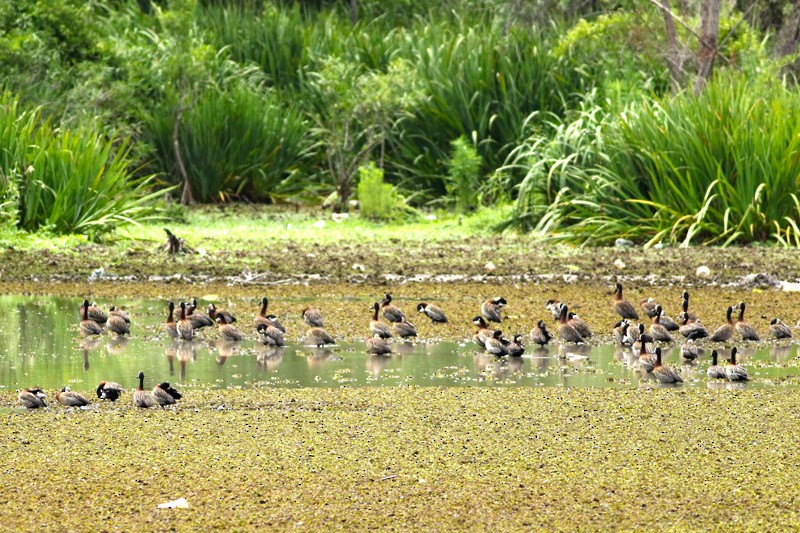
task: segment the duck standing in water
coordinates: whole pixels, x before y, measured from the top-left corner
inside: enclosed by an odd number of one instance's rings
[[[693,340],[689,339],[681,348],[681,357],[688,361],[693,361],[697,358],[699,354],[698,349]]]
[[[551,333],[547,329],[545,324],[543,320],[539,320],[534,328],[530,332],[531,339],[534,344],[537,344],[541,347],[549,343],[549,342],[553,337]]]
[[[118,314],[114,314],[116,309],[112,306],[111,311],[108,317],[106,324],[109,330],[110,331],[115,333],[119,336],[128,335],[130,334],[130,320]]]
[[[22,406],[27,409],[34,409],[48,407],[45,401],[46,395],[41,388],[35,387],[37,388],[26,388],[19,392],[18,399]]]
[[[714,342],[724,342],[728,340],[733,336],[735,329],[732,319],[733,307],[728,307],[726,311],[726,323],[717,328],[709,339]]]
[[[497,297],[493,298],[490,298],[483,302],[481,306],[481,314],[487,321],[501,323],[502,319],[501,312],[507,303],[506,299],[501,297]]]
[[[257,327],[257,331],[259,335],[260,342],[265,345],[270,346],[280,347],[285,345],[285,341],[283,333],[278,329],[272,325],[267,325],[261,322]]]
[[[368,337],[365,341],[366,348],[368,353],[374,355],[388,355],[392,353],[391,347],[385,339],[378,334],[376,334],[371,337]]]
[[[731,356],[724,368],[725,378],[729,381],[735,382],[738,381],[748,381],[749,379],[748,373],[744,366],[736,363],[737,348],[733,347],[731,351]]]
[[[739,311],[739,315],[735,324],[735,329],[741,336],[743,340],[748,340],[759,341],[759,337],[755,329],[750,324],[745,321],[744,316],[746,306],[745,302],[740,302],[737,307]]]
[[[447,323],[448,319],[442,309],[435,305],[422,302],[417,305],[418,312],[423,313],[429,318],[431,319],[432,323]]]
[[[258,315],[254,318],[254,322],[257,329],[260,324],[268,326],[272,326],[278,329],[281,333],[285,334],[286,330],[282,324],[279,321],[275,314],[267,314],[268,301],[267,297],[262,297],[260,310]]]
[[[386,293],[384,299],[381,303],[381,310],[384,318],[391,323],[400,322],[405,319],[404,313],[396,306],[392,304],[392,297],[390,293]]]
[[[225,323],[232,324],[236,322],[236,318],[229,312],[221,309],[217,309],[213,303],[209,303],[207,314],[212,320],[217,321],[218,316],[222,315],[225,319]]]
[[[231,341],[240,341],[243,339],[243,335],[233,326],[227,322],[227,315],[223,313],[216,313],[216,319],[219,323],[219,335],[222,340]]]
[[[646,334],[642,334],[637,342],[639,342],[638,364],[640,369],[645,372],[652,372],[657,361],[655,354],[648,351],[647,348],[647,342],[653,342],[651,338]],[[656,348],[656,350],[660,350],[660,348]]]
[[[97,305],[95,301],[89,304],[88,300],[84,300],[83,305],[79,309],[81,316],[88,313],[88,319],[92,320],[101,325],[106,323],[108,317],[106,313],[101,310]]]
[[[312,327],[307,330],[305,336],[307,344],[320,348],[326,345],[331,345],[336,344],[334,339],[325,329],[317,327]]]
[[[502,341],[502,330],[495,330],[492,336],[486,340],[484,345],[487,352],[497,357],[501,357],[509,354],[509,349]]]
[[[709,335],[707,329],[698,321],[691,321],[687,316],[685,312],[682,312],[679,316],[680,324],[679,331],[683,336],[689,340],[695,340],[708,337]]]
[[[683,383],[683,379],[674,368],[668,366],[662,365],[661,357],[662,355],[660,346],[655,349],[655,356],[656,360],[652,372],[656,379],[663,384]]]
[[[205,327],[213,327],[216,323],[210,317],[200,313],[195,313],[197,306],[196,298],[192,298],[190,303],[186,307],[186,316],[195,331],[198,331]]]
[[[417,336],[417,331],[414,325],[409,322],[403,316],[402,320],[393,323],[392,325],[395,335],[402,338],[415,337]]]
[[[176,328],[179,338],[186,341],[191,341],[194,334],[194,328],[192,324],[188,319],[186,315],[186,305],[185,301],[180,303],[181,312]]]
[[[586,341],[575,328],[567,321],[568,308],[566,305],[562,305],[560,315],[558,332],[561,338],[566,342],[582,343]]]
[[[101,381],[96,390],[97,397],[102,400],[116,401],[124,391],[124,388],[118,383],[106,381]]]
[[[576,329],[581,336],[585,339],[591,338],[592,334],[591,330],[587,322],[580,318],[577,314],[573,312],[568,312],[568,323]]]
[[[168,307],[168,316],[164,324],[164,328],[167,333],[170,337],[175,339],[179,338],[179,334],[177,330],[177,323],[174,317],[174,303],[170,301]]]
[[[638,320],[639,316],[635,309],[631,303],[623,299],[623,288],[620,282],[616,282],[615,288],[614,311],[624,319],[633,319]]]
[[[144,373],[140,371],[137,376],[139,381],[138,389],[133,393],[132,398],[133,402],[136,407],[145,408],[153,407],[156,403],[155,397],[151,391],[144,390],[143,386],[144,378]]]
[[[663,326],[660,321],[663,310],[659,304],[656,309],[656,313],[653,318],[649,330],[650,334],[656,341],[669,342],[673,342],[673,339],[666,327]]]
[[[769,328],[771,336],[776,339],[792,338],[792,334],[791,329],[778,318],[774,318],[770,323],[770,328]]]
[[[509,355],[512,357],[521,357],[525,351],[525,347],[522,340],[523,335],[519,334],[515,334],[511,341],[503,339],[501,340],[508,350]]]
[[[80,393],[71,390],[70,388],[65,386],[61,391],[56,394],[56,400],[63,405],[69,407],[82,407],[87,405],[91,402]]]
[[[493,331],[490,330],[485,320],[482,316],[479,315],[472,318],[472,322],[477,328],[473,336],[473,341],[482,348],[485,348],[485,341],[493,336]]]
[[[711,366],[709,366],[706,372],[709,379],[725,379],[726,377],[724,369],[718,364],[718,354],[717,350],[712,350],[711,357]]]
[[[103,333],[103,327],[97,322],[91,319],[89,315],[89,304],[88,300],[84,300],[82,307],[81,305],[82,317],[79,326],[81,334],[85,336],[100,335]]]
[[[380,321],[378,317],[378,313],[380,308],[380,304],[376,302],[372,306],[373,313],[369,324],[369,328],[372,335],[377,335],[384,339],[390,338],[393,336],[391,330],[388,325]]]

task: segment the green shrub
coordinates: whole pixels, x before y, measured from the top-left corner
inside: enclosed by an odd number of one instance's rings
[[[359,180],[357,190],[361,215],[367,218],[378,220],[389,220],[395,218],[400,214],[402,207],[402,202],[394,186],[383,181],[384,175],[383,171],[370,162],[368,165],[359,168]]]
[[[476,209],[478,190],[480,186],[480,170],[482,160],[474,147],[464,135],[451,142],[452,151],[448,166],[447,184],[446,188],[451,201],[455,204],[456,212],[465,213]]]

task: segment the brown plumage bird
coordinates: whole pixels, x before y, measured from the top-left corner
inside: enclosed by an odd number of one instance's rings
[[[136,407],[147,408],[153,407],[156,403],[155,397],[151,391],[144,390],[143,386],[144,378],[144,373],[140,371],[138,374],[139,384],[137,389],[132,396],[132,401]]]
[[[86,397],[79,393],[71,390],[69,387],[63,387],[60,392],[56,393],[56,400],[63,405],[69,407],[80,407],[88,405],[90,402]]]
[[[682,383],[683,379],[674,368],[662,364],[661,357],[661,348],[657,346],[655,353],[656,361],[652,372],[655,377],[660,383],[665,384]]]
[[[108,317],[117,316],[123,319],[126,323],[130,324],[131,321],[129,315],[124,311],[117,308],[116,306],[112,305],[109,309]]]
[[[694,343],[693,339],[689,339],[685,344],[681,346],[681,355],[683,359],[690,361],[696,360],[699,354],[698,347]]]
[[[392,295],[387,292],[384,299],[381,303],[381,310],[384,317],[388,321],[393,323],[400,322],[405,319],[405,315],[399,308],[392,304]]]
[[[409,322],[403,317],[402,321],[394,322],[392,325],[393,330],[395,335],[402,338],[415,337],[417,336],[417,331],[414,325]]]
[[[155,386],[152,391],[152,395],[156,402],[162,407],[176,403],[176,401],[182,398],[182,395],[167,382],[162,382]]]
[[[656,313],[653,318],[649,330],[650,334],[656,341],[669,342],[673,342],[673,339],[667,329],[660,322],[660,318],[663,311],[662,307],[659,304],[656,308]]]
[[[101,310],[97,305],[95,301],[89,304],[88,300],[84,300],[83,305],[79,308],[79,312],[82,317],[85,313],[85,311],[88,312],[88,318],[102,325],[106,322],[108,317],[106,313]]]
[[[638,320],[639,316],[635,309],[631,303],[623,299],[623,286],[618,282],[615,287],[614,311],[624,319],[634,319]]]
[[[570,311],[568,314],[568,323],[575,328],[578,332],[583,338],[587,339],[592,337],[592,333],[588,324],[575,313]]]
[[[650,297],[648,299],[641,302],[640,305],[645,315],[650,318],[654,318],[656,315],[656,309],[659,305],[654,298]]]
[[[268,303],[267,297],[262,297],[260,310],[258,315],[254,319],[256,329],[260,323],[268,326],[272,326],[278,329],[285,334],[286,332],[285,328],[280,323],[275,315],[267,313]]]
[[[512,340],[501,339],[501,340],[508,350],[509,356],[514,357],[521,357],[525,351],[525,347],[522,340],[523,335],[519,334],[515,334],[512,338]]]
[[[177,323],[176,328],[179,338],[183,340],[190,341],[192,340],[194,333],[194,328],[192,322],[186,317],[186,303],[181,301],[180,305],[181,311],[179,319]]]
[[[384,339],[389,338],[393,336],[391,330],[388,325],[380,321],[378,317],[378,313],[380,308],[380,304],[376,302],[372,306],[373,312],[369,325],[369,328],[372,335],[377,335]]]
[[[211,327],[217,324],[212,319],[212,318],[201,313],[195,312],[197,305],[196,298],[192,298],[190,303],[186,307],[186,316],[195,331],[198,331],[206,327]]]
[[[733,347],[731,351],[731,356],[724,368],[725,377],[730,381],[748,381],[749,377],[746,369],[740,364],[736,363],[737,348]]]
[[[568,306],[562,304],[559,320],[558,332],[561,338],[567,342],[582,343],[586,341],[575,328],[575,327],[570,324],[567,319],[568,311]]]
[[[792,334],[791,329],[778,318],[774,318],[770,323],[770,327],[769,330],[772,337],[776,339],[792,338]]]
[[[680,322],[679,331],[686,339],[695,340],[709,337],[707,329],[698,321],[693,321],[688,318],[684,311],[679,317]]]
[[[121,385],[115,382],[101,381],[96,390],[97,397],[102,400],[116,401],[125,390]]]
[[[99,323],[91,319],[89,315],[89,310],[90,308],[88,300],[85,300],[81,308],[83,315],[79,326],[81,334],[85,336],[100,335],[103,333],[103,328]]]
[[[472,323],[476,326],[476,330],[473,336],[473,340],[481,349],[485,348],[485,343],[488,338],[492,337],[493,331],[488,328],[488,325],[482,316],[479,315],[472,318]]]
[[[707,370],[707,375],[709,379],[726,379],[724,368],[718,364],[718,354],[717,350],[712,350],[711,357],[711,364]]]
[[[212,320],[217,321],[218,316],[222,315],[225,319],[225,323],[232,324],[236,322],[236,318],[229,312],[221,309],[217,309],[213,303],[209,303],[207,314]]]
[[[179,336],[177,329],[177,323],[174,317],[174,303],[170,301],[168,307],[169,310],[167,318],[164,324],[164,328],[168,335],[173,338],[177,339]]]
[[[431,319],[432,323],[447,323],[448,319],[442,309],[435,305],[422,302],[417,305],[417,311],[424,314]]]
[[[537,344],[542,347],[547,344],[553,337],[551,333],[547,329],[545,324],[543,320],[539,320],[534,328],[530,332],[531,339],[534,344]]]
[[[481,314],[487,321],[499,323],[502,321],[501,311],[507,304],[506,299],[501,297],[496,297],[485,300],[481,306]]]
[[[717,328],[711,336],[709,340],[716,342],[724,342],[730,339],[733,335],[735,331],[735,327],[732,320],[733,307],[728,307],[726,311],[726,323]]]
[[[638,362],[639,368],[645,372],[652,372],[656,363],[656,358],[655,353],[647,351],[647,343],[653,341],[647,334],[641,334],[639,339]],[[659,351],[659,348],[655,349]]]
[[[558,320],[560,316],[562,301],[551,299],[546,302],[545,308],[550,311],[554,319]]]
[[[263,345],[280,347],[285,345],[285,341],[283,333],[279,329],[274,326],[261,323],[257,327],[257,332],[259,333],[260,341]]]
[[[115,314],[110,314],[107,320],[106,325],[110,331],[119,335],[126,335],[130,334],[129,319],[127,322],[122,316]]]
[[[623,319],[614,324],[612,331],[612,335],[614,339],[617,344],[624,344],[628,343],[627,332],[630,324],[627,320]]]
[[[487,352],[497,357],[501,357],[509,354],[509,349],[502,341],[502,330],[495,330],[492,336],[486,340],[484,346]]]
[[[687,315],[689,322],[698,321],[699,319],[698,315],[688,310],[689,302],[689,294],[687,290],[682,293],[682,311]]]
[[[376,355],[387,355],[392,353],[391,347],[385,339],[376,334],[376,335],[369,337],[365,340],[366,349],[369,354]]]
[[[243,335],[232,325],[227,322],[227,314],[219,312],[216,315],[216,319],[219,324],[219,335],[222,340],[231,341],[240,341],[243,339]]]
[[[312,307],[308,307],[302,311],[302,318],[309,326],[314,327],[324,327],[324,321],[321,312],[318,308]]]
[[[322,328],[316,327],[312,327],[307,330],[305,335],[306,341],[309,345],[320,347],[328,345],[336,344],[334,339],[327,331]]]
[[[46,395],[40,388],[36,387],[37,388],[26,388],[19,392],[18,399],[22,406],[27,409],[34,409],[48,407],[45,401]]]
[[[736,331],[740,334],[743,340],[748,340],[759,341],[759,337],[755,329],[750,324],[745,321],[744,316],[746,306],[745,302],[741,302],[738,304],[739,314],[735,326]]]

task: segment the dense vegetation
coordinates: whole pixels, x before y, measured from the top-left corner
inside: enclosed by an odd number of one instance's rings
[[[678,42],[686,46],[670,57],[681,64],[683,77],[671,71],[663,12],[650,3],[564,0],[471,0],[467,2],[358,1],[274,2],[254,0],[117,0],[105,3],[70,0],[37,0],[0,6],[0,69],[6,85],[0,105],[0,216],[20,228],[99,236],[119,223],[153,215],[158,196],[188,201],[318,202],[330,194],[339,209],[356,193],[377,220],[414,215],[406,205],[467,211],[509,203],[515,207],[504,225],[576,242],[605,243],[623,235],[640,242],[727,243],[777,240],[786,245],[800,245],[798,186],[798,91],[791,76],[796,65],[797,8],[789,1],[723,2],[715,75],[699,95],[691,91],[699,40],[691,31],[677,23]],[[700,1],[687,0],[671,7],[683,23],[698,27]]]

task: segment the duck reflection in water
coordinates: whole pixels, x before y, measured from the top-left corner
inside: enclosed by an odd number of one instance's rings
[[[792,355],[793,351],[793,345],[787,345],[785,346],[775,346],[770,349],[770,355],[773,360],[777,362],[784,362],[790,359]]]
[[[118,355],[124,352],[126,347],[130,341],[130,337],[117,335],[118,336],[110,336],[106,344],[106,349],[109,354],[114,355]]]
[[[257,362],[260,368],[264,370],[273,371],[277,370],[284,357],[284,348],[276,346],[269,346],[257,343],[255,349]]]
[[[102,342],[100,338],[96,337],[87,337],[82,339],[80,343],[79,348],[82,352],[83,356],[83,367],[84,371],[88,371],[90,367],[89,356],[90,352],[98,348]]]
[[[394,355],[402,356],[412,354],[416,349],[413,343],[409,342],[398,342],[391,345]]]
[[[182,381],[185,380],[186,374],[186,367],[187,363],[196,361],[197,356],[196,352],[198,345],[198,341],[192,340],[194,341],[187,341],[177,342],[176,356],[180,366],[180,377]]]
[[[322,347],[318,347],[313,349],[310,355],[306,358],[308,366],[312,368],[317,368],[329,361],[334,360],[338,360],[339,358],[335,356],[331,349]]]
[[[383,370],[386,368],[391,358],[384,355],[370,355],[367,359],[365,365],[367,372],[371,374],[373,378],[378,378]]]
[[[224,365],[228,358],[237,355],[241,347],[242,343],[241,341],[227,340],[223,340],[215,343],[218,351],[218,355],[215,362],[220,366]]]

